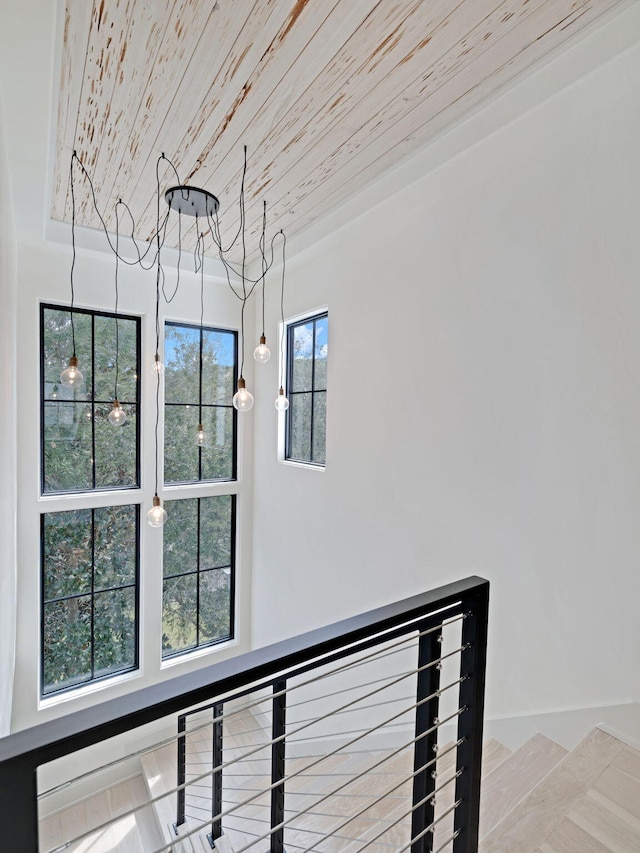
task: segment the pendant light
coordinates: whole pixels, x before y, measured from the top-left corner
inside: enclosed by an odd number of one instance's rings
[[[267,266],[265,251],[266,227],[266,200],[263,204],[263,221],[260,245],[262,268],[262,333],[259,339],[259,344],[255,349],[253,355],[255,360],[259,363],[265,363],[269,361],[271,353],[266,344],[265,327],[265,290]]]
[[[159,357],[160,333],[160,294],[162,273],[160,231],[160,200],[158,191],[157,206],[156,239],[156,300],[155,323],[156,334],[154,362],[156,383],[155,395],[156,413],[154,435],[154,453],[155,487],[152,508],[146,513],[147,523],[154,528],[162,527],[166,522],[167,514],[162,505],[158,495],[159,463],[158,455],[159,451],[158,435],[159,431],[160,409],[160,384],[164,369]],[[160,161],[164,155],[156,163],[156,180],[159,188],[159,167]]]
[[[74,171],[74,160],[78,158],[75,149],[71,158],[70,169],[70,185],[72,208],[72,225],[71,229],[72,243],[72,259],[70,275],[71,300],[70,313],[72,337],[72,346],[73,352],[69,359],[68,367],[61,372],[60,377],[60,381],[64,386],[74,390],[83,384],[84,377],[78,366],[79,362],[76,353],[75,330],[73,311],[74,303],[74,272],[76,256],[75,237],[75,221],[76,217],[75,210]]]
[[[196,443],[199,448],[205,446],[206,438],[202,423],[202,390],[203,358],[203,326],[204,304],[204,234],[199,234],[196,250],[196,268],[198,263],[200,264],[200,331],[199,354],[199,373],[200,379],[199,402],[199,421],[196,434]],[[196,219],[196,228],[197,226],[197,217]]]
[[[283,241],[282,246],[282,272],[281,287],[280,310],[281,319],[280,338],[280,386],[278,394],[275,401],[275,407],[278,412],[286,412],[289,407],[289,401],[285,394],[283,386],[284,382],[285,357],[284,350],[285,321],[284,320],[284,298],[285,278],[286,256],[286,237],[282,229],[279,233],[281,233]]]
[[[117,427],[124,425],[126,421],[126,413],[122,407],[118,399],[119,355],[119,332],[118,309],[119,287],[118,289],[119,255],[119,229],[118,206],[123,203],[121,199],[116,203],[115,210],[116,232],[115,267],[115,275],[114,279],[115,293],[115,304],[114,309],[116,329],[115,375],[114,396],[113,404],[112,408],[108,414],[108,421],[112,426]]]
[[[152,507],[147,514],[147,521],[150,526],[155,528],[162,527],[165,523],[167,519],[167,511],[162,507],[160,499],[156,493],[153,498],[153,503]]]
[[[237,387],[238,389],[232,400],[233,405],[235,409],[241,412],[246,412],[253,408],[254,402],[254,397],[246,388],[246,384],[244,379],[241,375],[238,380]]]
[[[266,338],[264,334],[260,336],[259,345],[255,348],[254,353],[254,358],[257,362],[261,363],[265,363],[269,361],[271,354],[270,350],[266,345]]]

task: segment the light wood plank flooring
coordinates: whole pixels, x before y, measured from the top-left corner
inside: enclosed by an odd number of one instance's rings
[[[484,743],[480,853],[640,853],[640,752],[596,728],[571,753],[539,734],[513,753],[494,739]],[[356,853],[366,847],[367,853],[391,853],[402,849],[409,840],[410,783],[403,781],[411,770],[411,751],[391,757],[380,751],[333,755],[300,775],[288,785],[287,808],[301,810],[310,805],[311,811],[292,820],[284,838],[288,850],[311,850],[315,853]],[[144,777],[132,779],[44,820],[41,825],[41,851],[45,852],[107,820],[115,820],[106,828],[67,848],[74,853],[151,853],[170,841],[175,853],[206,853],[209,849],[204,832],[176,841],[169,824],[175,820],[175,795],[170,795],[155,806],[155,817],[150,807],[129,818],[118,818],[125,810],[148,799],[148,790],[155,796],[175,786],[175,747],[166,747],[144,756]],[[262,795],[226,818],[220,853],[232,853],[246,845],[263,853],[265,842],[256,839],[268,830],[269,798]],[[261,752],[225,772],[226,793],[223,808],[231,809],[270,780]],[[239,745],[245,749],[264,745],[265,735],[245,720],[245,728],[228,726],[225,761]],[[210,815],[207,786],[188,791],[188,830]],[[446,815],[439,823],[432,839],[433,849],[451,853],[452,815]],[[454,752],[442,747],[437,764],[438,784],[449,778],[454,770]],[[191,756],[197,756],[199,747],[210,762],[210,739],[204,731],[190,741]],[[453,786],[449,785],[436,797],[436,814],[444,814],[453,801]],[[288,774],[306,768],[314,758],[291,758],[287,763]],[[384,758],[384,762],[368,777],[355,777]]]
[[[70,853],[129,853],[146,853],[162,846],[163,841],[151,807],[142,808],[132,815],[121,817],[122,813],[147,801],[148,795],[143,775],[139,775],[95,795],[41,821],[40,828],[40,851],[45,853],[85,833],[89,833],[86,837],[65,849]],[[91,833],[92,828],[111,820],[108,827]]]

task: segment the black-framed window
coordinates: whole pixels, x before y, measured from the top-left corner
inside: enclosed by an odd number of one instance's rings
[[[139,505],[124,505],[44,513],[41,518],[41,693],[45,696],[103,678],[136,669],[138,665],[139,595]]]
[[[114,489],[135,488],[139,486],[139,425],[140,319],[132,316],[80,309],[73,310],[76,352],[85,381],[79,388],[71,389],[61,384],[60,375],[73,351],[71,313],[70,309],[52,305],[41,305],[41,488],[43,494]],[[112,407],[116,385],[116,367],[118,398],[128,417],[122,426],[111,426],[107,416]],[[116,365],[116,335],[118,342],[118,357]]]
[[[237,378],[237,332],[228,330],[167,322],[165,326],[164,353],[165,375],[164,482],[174,484],[236,479],[236,455],[237,414],[232,404]],[[203,426],[204,440],[202,447],[196,441],[199,423]]]
[[[326,417],[328,330],[328,316],[326,312],[289,324],[287,328],[287,394],[289,401],[286,420],[285,449],[285,459],[324,466],[326,461]]]
[[[167,501],[167,520],[164,527],[163,546],[164,550],[163,571],[163,625],[162,654],[164,658],[230,639],[234,636],[235,556],[235,528],[236,498],[233,494]]]

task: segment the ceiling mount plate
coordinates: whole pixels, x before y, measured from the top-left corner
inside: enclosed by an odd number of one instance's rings
[[[213,194],[205,190],[185,185],[170,187],[165,193],[165,199],[170,208],[182,214],[204,218],[215,215],[219,208],[219,201]]]

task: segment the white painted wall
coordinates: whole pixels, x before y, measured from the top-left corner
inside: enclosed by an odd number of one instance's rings
[[[0,397],[3,402],[3,414],[0,418],[0,736],[8,734],[10,729],[15,653],[16,595],[17,566],[16,555],[16,456],[14,451],[16,440],[16,407],[15,358],[16,336],[15,324],[16,302],[16,274],[15,241],[3,118],[0,101],[0,304],[3,308],[0,312]]]
[[[577,50],[594,56],[594,70],[548,98],[549,82],[565,83],[566,58],[548,66],[504,95],[516,104],[519,92],[529,108],[512,121],[488,122],[489,112],[500,115],[501,100],[471,120],[480,128],[480,141],[431,170],[415,157],[414,180],[385,201],[366,207],[376,187],[324,224],[325,236],[309,230],[302,251],[289,259],[286,310],[290,316],[328,304],[330,322],[327,465],[323,474],[276,462],[276,419],[273,406],[278,380],[275,359],[257,372],[253,589],[253,643],[261,645],[476,572],[492,581],[487,711],[493,718],[640,700],[640,570],[640,283],[640,167],[640,14],[636,3],[605,32],[592,35]],[[277,320],[274,298],[266,334],[273,336]],[[380,182],[378,200],[393,181],[393,174]],[[446,151],[447,136],[436,144]]]

